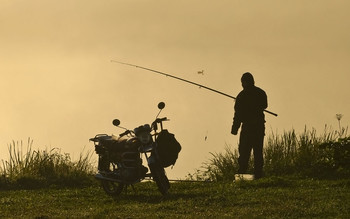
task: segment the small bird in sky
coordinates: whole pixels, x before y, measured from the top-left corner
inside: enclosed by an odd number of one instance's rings
[[[204,75],[204,70],[200,71],[199,71],[196,73]]]

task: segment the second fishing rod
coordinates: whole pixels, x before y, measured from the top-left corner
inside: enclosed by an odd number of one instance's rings
[[[214,92],[225,96],[235,100],[237,98],[235,97],[217,90],[200,84],[184,79],[170,74],[159,71],[152,69],[136,65],[118,61],[114,60],[111,60],[111,62],[130,66],[153,72],[159,74],[176,79],[194,85],[198,86],[198,87],[206,89]],[[264,112],[268,113],[275,116],[279,116],[277,114],[267,110],[264,110]]]

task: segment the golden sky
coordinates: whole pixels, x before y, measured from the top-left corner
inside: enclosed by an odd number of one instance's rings
[[[1,103],[0,126],[0,159],[6,153],[8,144],[13,140],[34,139],[34,147],[47,148],[59,147],[77,157],[83,148],[94,149],[87,139],[99,133],[117,134],[121,131],[111,125],[113,118],[119,118],[123,126],[131,128],[152,121],[157,113],[156,103],[163,100],[167,104],[162,115],[171,119],[167,126],[176,136],[183,147],[177,165],[167,173],[173,178],[182,177],[197,168],[210,157],[209,152],[221,152],[226,143],[236,147],[239,137],[230,135],[233,112],[233,101],[223,96],[168,78],[135,68],[111,63],[111,59],[127,62],[155,69],[194,81],[235,96],[241,91],[240,78],[243,72],[249,71],[253,73],[257,85],[267,92],[269,103],[269,110],[278,113],[278,118],[266,114],[266,131],[301,130],[306,126],[314,127],[321,133],[325,124],[338,128],[335,113],[344,114],[342,125],[347,126],[350,120],[350,93],[348,89],[350,74],[350,0],[286,0],[244,1],[234,0],[212,1],[109,0],[97,1],[0,0],[0,99]],[[204,70],[204,75],[196,74],[200,70]]]

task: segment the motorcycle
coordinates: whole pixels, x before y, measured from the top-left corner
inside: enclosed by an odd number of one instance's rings
[[[150,124],[142,125],[132,130],[120,126],[120,122],[117,118],[113,120],[113,125],[126,130],[118,136],[103,134],[99,134],[89,140],[94,142],[96,152],[98,156],[98,172],[94,177],[101,181],[102,187],[106,193],[112,196],[117,196],[121,194],[124,188],[126,189],[130,184],[134,189],[133,185],[145,179],[152,179],[156,184],[161,194],[166,195],[171,187],[164,168],[175,164],[181,147],[173,135],[163,128],[163,122],[168,121],[167,117],[157,118],[165,106],[164,102],[159,102],[158,107],[159,111],[155,120]],[[148,168],[143,165],[142,157],[146,157]]]

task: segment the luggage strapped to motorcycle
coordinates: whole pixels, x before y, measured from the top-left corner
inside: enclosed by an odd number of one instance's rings
[[[158,135],[157,140],[156,138],[158,156],[159,156],[161,163],[164,168],[173,165],[175,165],[177,158],[178,160],[178,155],[181,150],[181,146],[180,144],[175,138],[174,134],[168,132],[168,130],[164,129]]]

